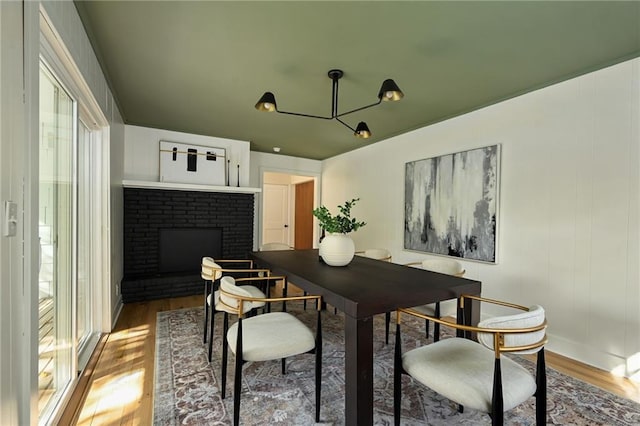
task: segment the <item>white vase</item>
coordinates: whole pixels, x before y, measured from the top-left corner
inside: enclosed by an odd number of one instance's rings
[[[347,234],[335,233],[327,233],[325,237],[320,244],[319,251],[319,255],[325,263],[331,266],[344,266],[350,263],[354,256],[355,250],[355,246],[353,240]]]

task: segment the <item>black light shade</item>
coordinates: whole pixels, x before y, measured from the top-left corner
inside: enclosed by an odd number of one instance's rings
[[[354,133],[355,136],[359,138],[363,138],[365,139],[371,137],[371,133],[366,123],[362,121],[360,122],[359,122]]]
[[[265,92],[256,104],[255,108],[260,111],[272,112],[276,111],[276,102],[274,94],[271,92]]]
[[[386,79],[383,83],[377,97],[383,101],[397,101],[403,98],[404,94],[397,85],[392,79]]]

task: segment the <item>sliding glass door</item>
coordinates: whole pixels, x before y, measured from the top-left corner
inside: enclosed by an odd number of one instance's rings
[[[98,184],[95,169],[98,149],[94,143],[94,134],[79,115],[78,103],[46,64],[42,61],[40,69],[39,199],[39,230],[40,248],[39,277],[39,366],[38,373],[40,423],[49,423],[58,406],[71,388],[74,380],[85,364],[99,337],[96,304],[99,282],[94,253],[101,251],[94,231],[101,228],[96,217],[96,201],[100,195],[95,189]]]
[[[74,187],[76,108],[75,102],[49,70],[42,64],[40,71],[39,205],[40,268],[39,273],[39,369],[38,376],[40,414],[50,412],[72,380],[74,367],[73,356],[75,344],[73,340],[73,296],[75,239]]]

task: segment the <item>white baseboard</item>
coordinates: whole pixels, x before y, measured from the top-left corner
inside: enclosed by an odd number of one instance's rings
[[[111,318],[112,318],[111,329],[112,330],[114,329],[118,319],[123,307],[122,297],[123,296],[119,295],[114,310],[113,310]]]
[[[627,369],[627,360],[622,356],[610,353],[603,350],[561,337],[548,333],[549,341],[545,347],[547,350],[606,371],[611,372],[617,375],[623,375],[628,378],[634,373]]]

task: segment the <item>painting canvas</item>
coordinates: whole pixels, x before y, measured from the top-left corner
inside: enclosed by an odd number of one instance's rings
[[[227,184],[227,168],[226,149],[220,148],[187,144],[168,141],[160,141],[160,182],[188,183],[221,186]]]
[[[406,163],[405,170],[405,215],[404,248],[408,249],[493,263],[497,262],[497,240],[500,144]]]

